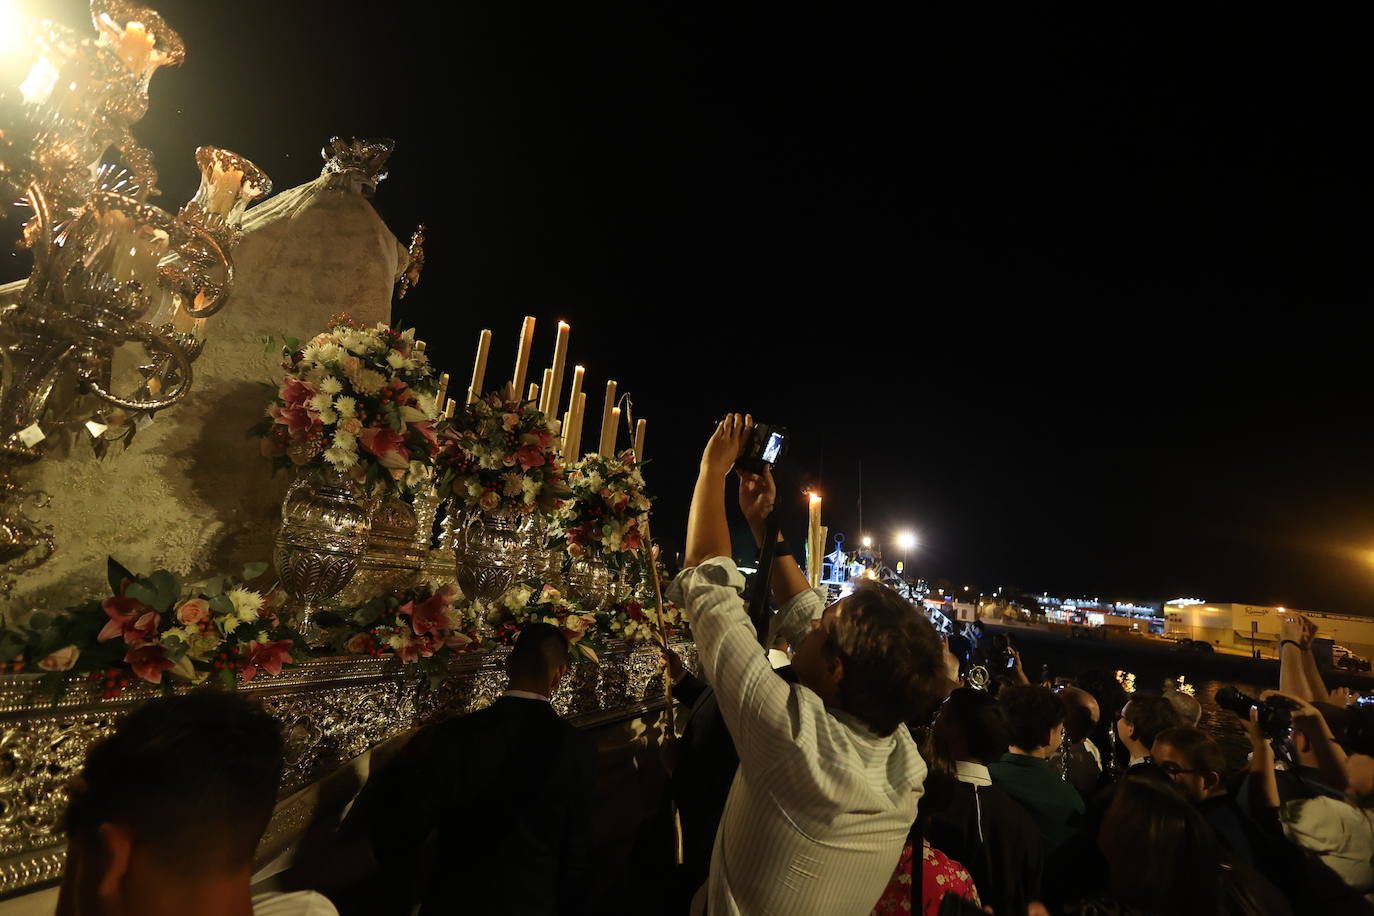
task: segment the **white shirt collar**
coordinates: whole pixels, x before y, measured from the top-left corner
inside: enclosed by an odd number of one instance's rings
[[[1139,757],[1132,757],[1129,762],[1128,767],[1134,767],[1140,764],[1144,764],[1151,759],[1147,756],[1141,756]]]
[[[788,653],[782,650],[769,648],[768,653],[768,659],[772,667],[777,669],[791,664],[791,658]]]
[[[513,697],[534,700],[549,702],[549,697],[536,693],[518,690],[507,690],[503,695],[507,697]]]
[[[973,761],[955,761],[955,775],[959,781],[978,786],[992,785],[989,768],[984,765]]]

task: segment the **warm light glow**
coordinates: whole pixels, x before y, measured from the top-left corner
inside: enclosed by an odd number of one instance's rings
[[[866,548],[871,548],[873,542],[871,536],[864,536],[862,539],[862,545]]]
[[[820,502],[822,498],[821,495],[815,492],[808,492],[809,498],[811,503]]]
[[[902,532],[898,537],[898,545],[904,550],[911,550],[916,544],[916,538],[914,534],[910,532]]]
[[[0,0],[0,55],[7,56],[20,50],[23,45],[28,20],[17,4],[11,0]]]

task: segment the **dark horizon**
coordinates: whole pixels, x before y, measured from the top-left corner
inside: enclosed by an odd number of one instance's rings
[[[696,462],[714,419],[734,408],[792,429],[791,451],[778,472],[784,525],[797,546],[804,540],[806,487],[824,492],[827,524],[857,542],[860,462],[865,530],[881,540],[909,527],[921,541],[910,562],[915,574],[990,589],[1151,601],[1181,597],[1374,614],[1374,438],[1356,309],[1370,300],[1364,218],[1370,207],[1355,28],[1259,10],[1192,9],[1186,22],[1135,20],[1125,10],[914,11],[883,16],[790,9],[785,17],[721,4],[564,10],[470,2],[435,16],[243,1],[236,15],[189,0],[152,2],[187,42],[187,63],[154,76],[148,116],[135,128],[162,170],[163,206],[173,210],[195,191],[194,147],[220,144],[257,162],[281,191],[318,175],[318,148],[331,136],[392,136],[398,145],[374,204],[403,243],[420,221],[428,226],[427,264],[419,287],[392,310],[456,379],[466,379],[480,328],[494,331],[489,379],[508,373],[522,315],[539,319],[532,366],[548,365],[557,319],[572,323],[570,363],[585,363],[590,404],[613,376],[646,420],[657,536],[680,544]],[[21,3],[84,31],[85,2]],[[25,276],[27,257],[12,255],[1,280]]]

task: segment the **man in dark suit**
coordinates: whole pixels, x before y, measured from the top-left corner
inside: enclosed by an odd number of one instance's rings
[[[415,872],[418,850],[433,829],[436,833],[434,863],[423,891],[421,914],[476,913],[516,916],[561,916],[587,913],[585,894],[589,876],[589,795],[595,785],[596,754],[591,740],[559,717],[548,701],[569,665],[568,644],[560,629],[542,622],[526,625],[507,661],[509,685],[504,695],[484,710],[450,719],[420,732],[383,776],[369,808],[374,852],[381,866],[401,880]]]

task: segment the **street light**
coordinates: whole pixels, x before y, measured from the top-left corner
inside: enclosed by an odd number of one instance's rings
[[[914,534],[909,532],[903,532],[898,535],[898,545],[902,548],[903,554],[902,568],[904,580],[906,576],[905,570],[909,552],[916,544],[916,539]]]
[[[863,547],[867,548],[871,548],[873,542],[871,536],[862,536],[862,543]]]

